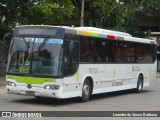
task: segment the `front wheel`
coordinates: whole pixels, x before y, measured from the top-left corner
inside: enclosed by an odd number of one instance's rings
[[[143,86],[143,79],[142,75],[139,75],[137,83],[137,88],[134,90],[138,93],[142,92]]]
[[[82,94],[81,99],[82,102],[86,102],[90,99],[91,95],[91,90],[92,92],[91,88],[91,84],[89,80],[87,78],[84,82],[82,90]]]

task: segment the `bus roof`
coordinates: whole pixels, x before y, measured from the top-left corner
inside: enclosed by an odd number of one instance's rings
[[[129,34],[128,33],[116,31],[103,29],[99,28],[91,27],[78,27],[74,28],[76,29],[78,34],[84,35],[86,34],[88,36],[96,36],[97,38],[96,33],[98,34],[98,37],[108,38],[110,39],[123,40],[127,41],[138,42],[152,44],[156,44],[156,41],[152,39],[145,38],[141,38],[133,37]],[[88,32],[90,33],[87,33]]]
[[[103,38],[113,39],[118,40],[122,40],[129,41],[138,42],[152,44],[156,44],[156,41],[154,40],[144,38],[140,38],[132,37],[130,34],[123,32],[116,31],[104,29],[93,27],[76,27],[64,26],[60,26],[44,25],[24,25],[22,26],[17,26],[20,27],[34,26],[45,27],[55,27],[64,28],[66,32],[66,33],[75,34],[81,35],[84,36],[98,37]]]
[[[84,30],[88,31],[101,33],[108,34],[108,33],[118,35],[126,36],[130,36],[131,38],[131,35],[127,33],[123,32],[116,31],[103,29],[94,27],[76,27],[77,30]]]

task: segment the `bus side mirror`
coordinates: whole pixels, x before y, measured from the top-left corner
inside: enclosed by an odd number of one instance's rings
[[[7,38],[11,38],[12,34],[13,33],[9,33],[5,34],[2,40],[2,44],[3,43],[7,42]]]
[[[12,33],[8,33],[6,34],[5,34],[3,38],[1,44],[2,42],[3,48],[3,53],[8,53],[10,43],[12,35]]]

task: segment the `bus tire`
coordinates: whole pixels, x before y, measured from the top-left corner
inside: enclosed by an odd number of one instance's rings
[[[82,93],[81,100],[82,102],[86,102],[90,99],[92,91],[91,83],[87,78],[84,82],[82,89]]]
[[[134,90],[138,93],[142,92],[143,86],[143,76],[141,75],[139,75],[137,83],[137,88]]]

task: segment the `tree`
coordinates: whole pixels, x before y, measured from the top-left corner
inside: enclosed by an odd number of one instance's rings
[[[85,18],[85,23],[90,26],[94,26],[104,28],[114,29],[118,29],[124,21],[123,6],[123,5],[118,2],[116,1],[118,0],[85,0],[85,14],[84,12]],[[72,0],[73,5],[74,5],[76,10],[79,11],[80,11],[81,7],[81,2],[76,0]],[[77,14],[80,15],[80,14],[81,13]]]
[[[145,16],[150,17],[152,17],[158,20],[160,20],[160,0],[146,0],[148,1],[144,0],[143,5],[143,6],[140,10],[139,12]]]
[[[91,26],[104,28],[117,30],[127,32],[133,35],[133,36],[137,36],[141,37],[143,36],[143,32],[141,29],[138,25],[139,20],[151,18],[157,21],[160,21],[160,0],[85,0],[85,22],[87,26]],[[75,6],[75,11],[79,14],[75,14],[80,16],[81,0],[79,1],[76,0],[72,0],[73,5]]]
[[[55,21],[59,22],[59,23],[63,21],[64,17],[71,17],[73,10],[73,6],[70,0],[30,0],[1,0],[0,5],[0,20],[1,18],[0,25],[0,31],[6,31],[10,30],[15,27],[16,24],[24,25],[25,24],[48,24],[49,20]],[[1,39],[4,34],[3,32],[3,34],[0,38]]]
[[[12,31],[12,30],[16,25],[17,24],[23,25],[28,24],[49,24],[50,19],[51,21],[62,22],[64,18],[71,17],[73,10],[73,6],[70,0],[1,0],[0,3],[0,43],[5,33],[6,34],[8,32]],[[3,58],[3,60],[7,60],[7,54],[2,53],[1,58]],[[1,51],[0,51],[1,53],[3,52]],[[2,47],[1,45],[0,47]],[[0,62],[1,63],[1,60]],[[1,68],[1,65],[0,66]]]
[[[143,35],[141,34],[143,34],[139,26],[138,25],[137,13],[143,6],[144,0],[120,0],[120,3],[124,6],[123,9],[125,16],[125,23],[123,23],[120,29],[122,31],[127,32],[134,36],[142,37]]]
[[[124,10],[126,11],[125,15],[126,13],[126,24],[125,22],[123,29],[122,27],[123,31],[124,31],[128,32],[135,36],[143,37],[144,36],[143,32],[139,26],[138,25],[139,22],[142,21],[151,20],[155,22],[159,22],[160,24],[160,1],[158,0],[121,0],[121,2],[124,6]]]

